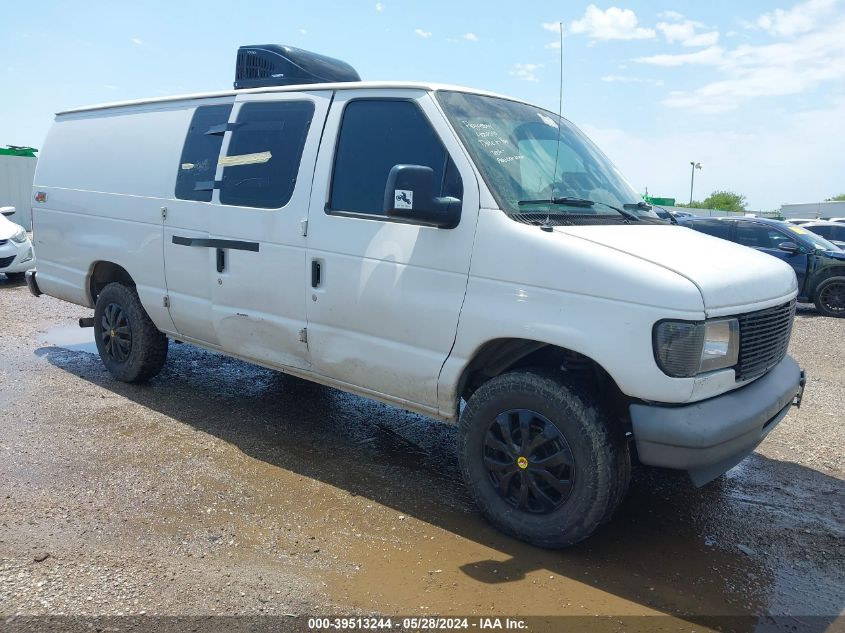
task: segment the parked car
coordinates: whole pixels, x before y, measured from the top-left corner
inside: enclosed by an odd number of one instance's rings
[[[566,119],[528,103],[467,88],[411,82],[361,82],[349,65],[287,47],[242,48],[236,86],[247,76],[249,89],[82,108],[57,114],[38,161],[33,194],[38,270],[27,277],[31,289],[93,309],[96,345],[107,369],[120,381],[143,382],[160,373],[172,338],[459,424],[458,457],[465,482],[485,516],[506,533],[544,547],[561,547],[583,540],[612,515],[628,487],[632,440],[642,463],[685,470],[701,486],[738,463],[779,423],[803,391],[803,374],[787,352],[798,290],[792,268],[763,254],[632,212],[643,202],[601,152]]]
[[[816,221],[802,225],[805,229],[821,236],[840,248],[845,247],[845,223],[835,222]]]
[[[9,280],[23,280],[26,270],[35,267],[34,252],[26,229],[6,218],[15,214],[15,207],[1,207],[0,212],[0,273],[4,273]]]
[[[845,223],[845,218],[841,217],[828,217],[824,218],[820,218],[823,220],[832,222],[837,223]]]
[[[786,222],[796,225],[802,225],[807,223],[820,221],[818,219],[800,218],[793,218],[791,219],[787,219]]]
[[[785,222],[759,218],[754,219],[699,218],[682,221],[682,224],[698,231],[747,246],[769,254],[790,264],[796,273],[799,290],[799,301],[813,302],[821,313],[827,316],[845,317],[845,251],[808,229],[809,225],[795,226]]]

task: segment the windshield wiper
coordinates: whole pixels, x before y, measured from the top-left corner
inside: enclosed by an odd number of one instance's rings
[[[667,213],[669,217],[668,221],[672,224],[677,225],[679,224],[673,213],[670,212],[666,209],[658,205],[653,205],[649,204],[644,201],[640,201],[636,203],[627,203],[622,206],[626,209],[638,209],[651,210],[655,207]]]
[[[626,209],[639,209],[650,210],[654,207],[644,201],[640,201],[636,203],[626,203],[621,206]]]
[[[582,198],[568,197],[554,197],[546,199],[526,200],[518,201],[517,205],[522,206],[536,204],[545,204],[564,205],[576,207],[591,207],[596,205],[600,205],[611,209],[617,212],[628,220],[639,221],[639,217],[635,214],[621,208],[603,202]]]

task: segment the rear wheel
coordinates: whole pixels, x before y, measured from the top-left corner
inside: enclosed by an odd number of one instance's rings
[[[134,383],[147,381],[161,371],[167,356],[168,344],[166,336],[159,331],[152,322],[144,309],[134,288],[118,283],[110,283],[100,293],[97,298],[94,319],[95,340],[102,361],[111,374],[119,381]]]
[[[845,317],[845,277],[831,277],[820,284],[817,290],[816,295],[815,304],[819,312],[826,316],[837,317]]]
[[[630,457],[626,440],[621,432],[616,432],[605,413],[584,390],[567,384],[552,373],[521,371],[499,376],[482,385],[471,397],[461,418],[459,455],[465,481],[485,517],[504,532],[538,546],[556,548],[572,545],[591,535],[599,525],[609,519],[625,494],[630,476]]]

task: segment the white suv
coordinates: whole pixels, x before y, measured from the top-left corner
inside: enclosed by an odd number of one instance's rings
[[[83,108],[58,114],[37,163],[33,214],[39,266],[28,279],[31,289],[94,309],[95,337],[103,362],[117,380],[147,381],[161,371],[170,337],[461,425],[459,453],[464,477],[481,510],[499,529],[544,547],[566,546],[585,538],[610,517],[627,490],[633,446],[645,464],[688,470],[701,485],[741,461],[786,414],[803,387],[802,372],[787,354],[797,289],[794,271],[776,258],[645,215],[646,205],[601,152],[567,120],[528,103],[471,89],[420,83],[352,82],[259,88]]]

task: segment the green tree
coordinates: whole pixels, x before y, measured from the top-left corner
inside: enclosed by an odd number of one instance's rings
[[[737,212],[745,212],[746,199],[744,195],[722,190],[718,190],[711,193],[708,197],[701,201],[693,200],[691,204],[677,204],[677,206],[686,207],[708,209]]]
[[[843,193],[831,197],[826,199],[826,201],[845,201],[845,193]]]
[[[725,211],[741,212],[745,211],[746,199],[744,195],[738,194],[733,192],[720,190],[712,193],[702,202],[703,208],[720,210]]]

